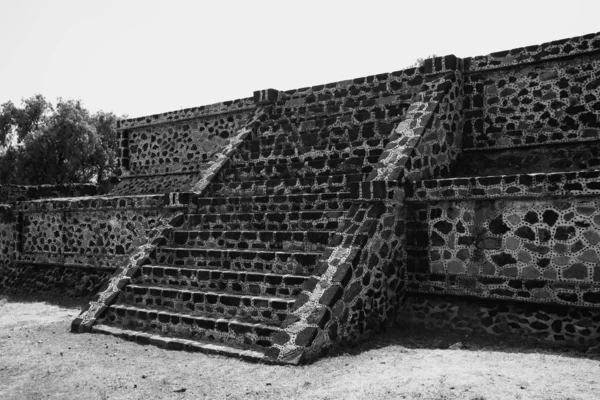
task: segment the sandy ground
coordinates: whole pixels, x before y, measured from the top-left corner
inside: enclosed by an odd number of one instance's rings
[[[580,350],[541,346],[536,342],[485,337],[466,337],[455,333],[424,331],[415,332],[400,328],[386,332],[361,348],[350,349],[303,367],[270,366],[249,363],[224,357],[166,350],[137,344],[99,334],[70,334],[69,329],[71,320],[78,312],[77,303],[60,306],[38,301],[0,299],[0,399],[468,399],[472,400],[509,399],[598,399],[600,395],[600,358]],[[446,347],[459,341],[465,346],[454,350]]]

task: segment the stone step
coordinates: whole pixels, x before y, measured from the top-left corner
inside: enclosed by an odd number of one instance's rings
[[[383,141],[387,140],[394,128],[398,124],[390,123],[378,122],[380,123],[367,123],[361,126],[347,125],[349,124],[313,129],[303,132],[290,132],[279,135],[261,136],[257,139],[245,141],[236,151],[236,154],[243,154],[256,152],[273,151],[278,151],[291,149],[300,151],[316,147],[323,146],[332,149],[336,149],[344,144],[358,144],[370,141],[371,145],[383,148]]]
[[[182,228],[189,230],[270,230],[276,231],[283,230],[336,230],[338,226],[340,218],[344,216],[345,211],[300,211],[297,212],[237,213],[205,214],[187,214],[184,224]]]
[[[278,103],[274,106],[271,113],[272,119],[292,118],[298,115],[332,115],[343,114],[359,110],[370,110],[383,107],[397,106],[408,107],[410,103],[406,101],[411,99],[413,95],[407,94],[395,94],[385,90],[380,91],[375,94],[367,95],[361,90],[357,90],[351,91],[343,88],[343,90],[326,93],[322,93],[316,96],[312,95],[305,95],[300,98],[286,100]]]
[[[180,267],[172,267],[157,265],[146,265],[141,268],[140,273],[133,278],[132,283],[145,283],[166,286],[196,288],[206,290],[255,295],[262,295],[286,297],[299,295],[302,290],[302,286],[308,278],[304,276],[287,274],[288,275],[240,271],[223,271],[211,269],[199,269]]]
[[[335,230],[327,231],[322,230],[308,231],[294,231],[288,230],[282,231],[260,230],[243,231],[229,230],[176,230],[172,236],[172,244],[176,246],[212,248],[248,249],[293,250],[323,251],[331,238],[336,232]]]
[[[119,302],[124,305],[141,305],[152,308],[176,312],[184,312],[191,315],[209,316],[217,318],[223,317],[234,318],[242,321],[280,323],[285,319],[295,300],[291,298],[282,298],[269,296],[249,295],[219,291],[209,291],[193,288],[184,288],[164,287],[147,284],[130,284],[120,293]]]
[[[519,197],[534,198],[573,196],[581,196],[585,195],[596,196],[600,193],[600,169],[593,170],[543,173],[468,177],[459,177],[409,182],[405,186],[406,202],[427,202],[445,200],[464,200],[480,198]]]
[[[251,250],[223,249],[186,248],[172,247],[160,247],[155,250],[155,264],[178,267],[225,270],[282,274],[290,274],[306,276],[312,273],[322,252],[295,251]]]
[[[265,356],[265,349],[257,348],[251,350],[243,348],[238,348],[226,345],[179,338],[168,336],[121,328],[105,324],[97,324],[92,327],[92,332],[111,335],[127,340],[136,342],[145,345],[150,344],[159,347],[171,350],[181,350],[239,358],[248,361],[256,362],[271,363],[268,357]]]
[[[279,118],[273,114],[270,119],[264,120],[259,128],[259,134],[261,137],[287,135],[291,133],[296,133],[305,132],[316,129],[325,129],[335,126],[342,126],[355,127],[370,123],[385,123],[387,124],[399,122],[404,116],[408,107],[403,103],[394,103],[386,105],[373,105],[368,107],[364,107],[341,110],[331,113],[324,113],[325,106],[318,106],[313,110],[307,109],[303,116],[301,113],[288,117],[284,116]]]
[[[263,213],[270,212],[313,211],[343,211],[349,209],[352,202],[350,192],[338,192],[336,193],[310,194],[282,195],[272,195],[245,197],[194,197],[192,200],[192,213],[196,214],[237,213],[235,212],[252,213],[259,212]]]
[[[373,156],[314,160],[287,164],[281,163],[273,165],[237,167],[222,170],[220,180],[223,181],[233,181],[256,180],[263,178],[274,179],[302,178],[306,177],[325,176],[341,174],[364,173],[368,173],[372,171],[374,166],[379,160],[379,154]]]
[[[296,142],[296,147],[284,147],[276,148],[270,147],[260,148],[256,151],[251,151],[241,148],[232,156],[229,167],[234,168],[242,166],[249,167],[292,163],[316,160],[325,160],[354,157],[375,156],[381,155],[387,143],[387,139],[376,138],[352,143],[346,142],[333,143],[318,145],[299,145]],[[291,143],[286,143],[290,146],[294,145]]]
[[[368,174],[342,174],[326,176],[298,178],[255,180],[256,181],[217,182],[210,184],[207,196],[215,197],[272,195],[315,194],[343,192],[347,192],[353,182],[363,182],[369,175]]]
[[[273,336],[280,331],[279,327],[261,323],[240,322],[234,319],[220,318],[214,318],[203,316],[196,316],[185,313],[167,311],[163,310],[159,311],[139,306],[111,305],[106,311],[105,317],[98,323],[102,325],[108,325],[126,329],[142,331],[146,333],[161,334],[181,338],[231,344],[237,346],[246,346],[250,349],[267,348],[272,345]]]
[[[600,140],[592,141],[578,141],[555,143],[548,143],[517,147],[501,148],[465,149],[456,166],[456,177],[468,177],[502,175],[511,175],[523,173],[546,173],[588,170],[600,167]]]

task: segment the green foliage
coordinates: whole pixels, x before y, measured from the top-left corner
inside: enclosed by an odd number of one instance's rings
[[[21,109],[10,102],[0,105],[0,140],[3,150],[0,154],[0,184],[27,184],[31,185],[42,184],[83,183],[95,180],[99,182],[104,179],[114,171],[117,142],[116,131],[116,117],[113,113],[101,112],[92,115],[84,108],[79,100],[58,100],[55,108],[43,96],[39,95],[23,100]]]

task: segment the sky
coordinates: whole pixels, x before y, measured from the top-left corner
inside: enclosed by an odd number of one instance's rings
[[[254,91],[269,88],[287,90],[404,69],[430,54],[467,57],[536,44],[600,31],[600,0],[512,0],[492,1],[432,0],[408,1],[260,0],[231,1],[137,0],[0,0],[0,104],[10,101],[16,104],[38,93],[54,104],[58,98],[80,99],[90,111],[109,111],[131,118],[252,96]]]

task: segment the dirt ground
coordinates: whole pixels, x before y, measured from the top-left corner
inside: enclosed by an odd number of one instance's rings
[[[488,337],[470,337],[454,333],[406,329],[401,327],[386,332],[360,348],[347,349],[308,366],[294,367],[261,365],[218,356],[167,350],[146,346],[99,334],[73,334],[69,332],[70,322],[78,312],[81,302],[62,302],[55,304],[29,299],[0,297],[0,399],[445,399],[489,400],[494,399],[596,399],[600,397],[600,357],[575,348],[560,348],[523,340]],[[458,342],[462,343],[461,349],[447,348]]]

